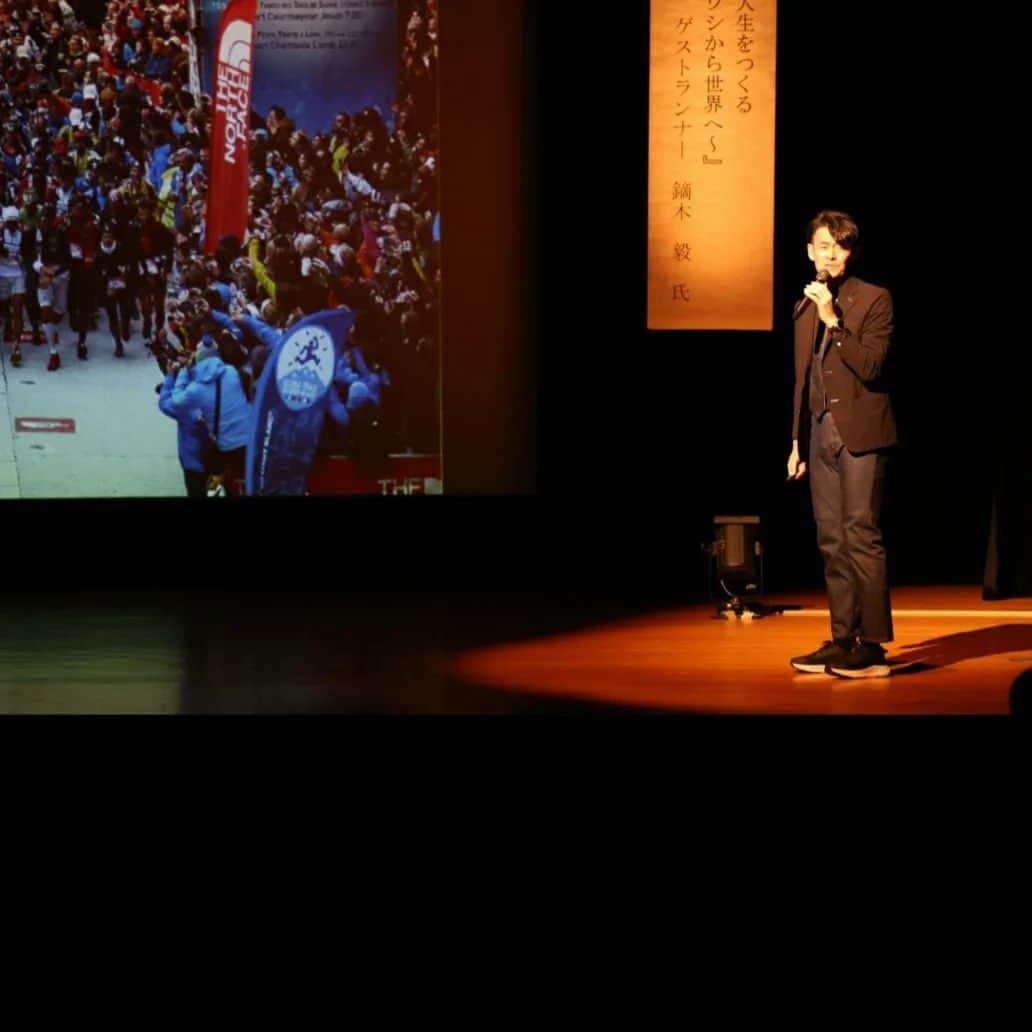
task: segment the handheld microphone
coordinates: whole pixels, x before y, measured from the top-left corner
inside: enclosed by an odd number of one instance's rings
[[[796,303],[793,312],[793,320],[797,319],[802,313],[810,302],[809,298],[805,296]],[[827,269],[822,269],[818,271],[816,278],[817,282],[824,283],[831,279],[831,275]]]

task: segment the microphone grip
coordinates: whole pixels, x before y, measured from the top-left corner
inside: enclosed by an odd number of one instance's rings
[[[793,312],[793,320],[798,318],[811,300],[805,296],[796,303]],[[822,269],[817,272],[816,278],[817,282],[826,283],[831,277],[827,269]]]

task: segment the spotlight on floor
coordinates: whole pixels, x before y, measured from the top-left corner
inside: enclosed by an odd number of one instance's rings
[[[763,548],[759,539],[760,516],[714,516],[714,538],[711,544],[702,547],[710,559],[709,583],[710,599],[716,604],[716,618],[728,619],[728,613],[733,612],[736,618],[752,619],[780,613],[801,606],[771,605],[764,602]]]

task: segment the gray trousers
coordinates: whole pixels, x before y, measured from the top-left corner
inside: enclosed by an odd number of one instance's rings
[[[845,447],[830,413],[821,420],[812,419],[809,467],[812,500],[817,527],[818,544],[823,560],[830,607],[832,636],[836,638],[859,637],[872,642],[891,642],[893,633],[885,551],[879,524],[887,458],[883,453],[853,454]]]

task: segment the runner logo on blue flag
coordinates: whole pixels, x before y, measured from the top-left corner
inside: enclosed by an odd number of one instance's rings
[[[276,364],[276,380],[279,393],[285,404],[293,411],[301,411],[312,406],[323,397],[331,384],[336,358],[333,339],[327,331],[317,324],[311,324],[288,337],[283,346]]]

